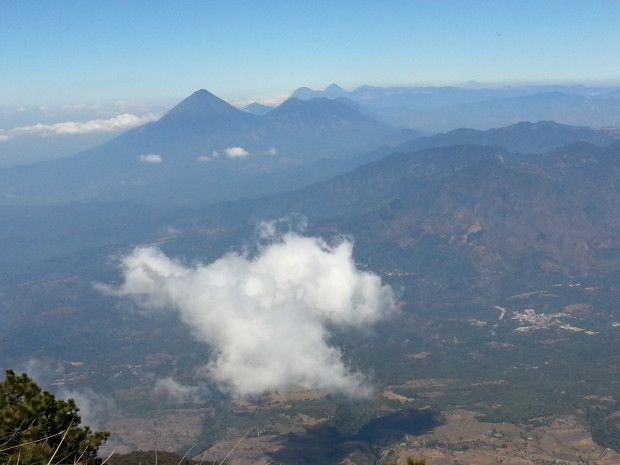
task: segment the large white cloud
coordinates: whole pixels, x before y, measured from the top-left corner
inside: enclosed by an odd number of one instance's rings
[[[83,122],[77,122],[71,121],[52,124],[39,124],[17,127],[7,131],[11,136],[21,136],[32,135],[36,136],[73,135],[101,132],[110,132],[123,130],[138,126],[158,119],[160,115],[152,114],[142,116],[138,116],[126,113],[106,119],[96,119]]]
[[[251,258],[243,254],[229,253],[213,263],[188,266],[170,258],[156,248],[138,248],[122,259],[123,284],[118,289],[104,288],[108,292],[121,296],[131,296],[146,308],[175,309],[185,323],[191,327],[196,338],[210,345],[214,350],[214,357],[205,367],[206,375],[218,383],[220,389],[239,397],[259,395],[265,392],[297,386],[357,397],[368,396],[372,390],[364,376],[349,369],[343,361],[340,350],[328,344],[330,327],[362,327],[372,324],[394,312],[395,299],[393,290],[372,273],[358,270],[352,258],[352,242],[344,239],[336,245],[329,245],[322,240],[289,233],[262,247],[257,255]]]

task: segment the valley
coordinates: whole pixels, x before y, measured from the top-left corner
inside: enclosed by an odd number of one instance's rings
[[[0,262],[0,465],[620,465],[620,69],[611,52],[620,41],[620,2],[575,0],[548,2],[515,0],[350,2],[109,0],[103,2],[22,0],[0,3]]]
[[[143,363],[112,366],[109,373],[98,373],[88,363],[67,363],[65,376],[53,382],[73,390],[92,385],[116,399],[114,409],[100,413],[101,427],[118,432],[109,444],[119,452],[134,450],[174,450],[182,455],[197,444],[212,444],[193,456],[213,460],[232,447],[248,429],[258,425],[263,433],[259,436],[250,435],[231,458],[231,463],[257,463],[269,460],[284,463],[308,463],[308,450],[317,452],[317,463],[334,463],[348,458],[356,463],[373,463],[380,455],[384,461],[422,455],[433,463],[474,462],[527,464],[557,458],[574,463],[613,463],[619,455],[608,447],[591,441],[597,425],[592,415],[615,418],[620,386],[620,359],[614,349],[620,337],[617,308],[613,303],[618,290],[601,285],[593,286],[582,283],[557,283],[547,288],[508,296],[485,305],[471,303],[466,306],[452,303],[423,308],[402,301],[400,317],[383,324],[375,336],[341,338],[338,344],[346,350],[348,362],[373,372],[374,384],[381,389],[370,401],[352,402],[322,393],[299,389],[267,394],[250,401],[183,395],[156,385],[154,375],[165,376],[172,365],[174,378],[184,384],[196,378],[203,357],[187,354],[187,348],[174,348],[158,335],[159,343],[151,349],[145,347]],[[381,432],[366,433],[367,426],[401,412],[427,412],[435,418],[425,430],[407,422]]]
[[[479,463],[616,463],[620,449],[618,411],[620,395],[620,310],[618,306],[620,250],[620,144],[617,131],[568,126],[548,121],[518,123],[486,130],[460,129],[429,136],[374,120],[349,103],[327,99],[291,99],[262,116],[245,113],[204,90],[196,92],[159,119],[81,154],[35,165],[1,170],[0,279],[0,362],[27,372],[56,394],[76,397],[86,423],[113,433],[103,451],[166,450],[218,462],[248,433],[228,462],[241,465],[271,462],[293,465],[351,463],[366,465],[425,457],[430,464]]]

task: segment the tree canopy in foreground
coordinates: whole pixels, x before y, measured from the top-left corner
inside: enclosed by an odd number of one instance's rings
[[[94,432],[87,426],[80,427],[81,418],[78,414],[79,410],[73,399],[65,400],[56,399],[54,395],[40,387],[25,374],[16,375],[13,370],[6,370],[4,381],[0,382],[0,463],[10,465],[43,465],[52,464],[56,465],[67,464],[97,465],[101,462],[97,457],[97,450],[109,436],[109,432]]]

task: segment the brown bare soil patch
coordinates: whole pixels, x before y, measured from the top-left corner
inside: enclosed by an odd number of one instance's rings
[[[163,411],[155,413],[149,418],[131,418],[115,420],[106,423],[104,428],[114,432],[113,439],[119,444],[114,444],[118,452],[126,452],[132,450],[159,450],[180,452],[184,453],[196,443],[201,433],[205,416],[211,413],[202,410]]]
[[[620,454],[595,444],[584,426],[572,416],[564,416],[553,419],[547,426],[539,427],[518,426],[505,423],[481,423],[476,413],[464,411],[445,412],[446,423],[436,429],[433,433],[417,437],[406,437],[407,441],[391,448],[393,457],[400,463],[406,463],[406,457],[425,457],[428,463],[434,465],[446,465],[465,464],[488,465],[504,464],[509,465],[531,465],[560,463],[568,465],[590,463],[600,465],[615,465],[620,463]]]
[[[512,348],[517,347],[514,345],[509,343],[494,341],[492,341],[484,344],[487,346],[493,348]]]
[[[507,383],[509,382],[503,379],[499,379],[497,380],[493,380],[485,381],[477,383],[473,383],[472,386],[492,385],[496,385],[500,386],[509,384]]]
[[[587,395],[589,396],[584,396],[584,399],[601,402],[610,403],[616,403],[615,399],[611,396],[610,396],[609,396]]]
[[[592,305],[590,304],[571,304],[563,307],[563,311],[567,313],[586,313],[592,309]]]
[[[406,384],[399,386],[392,386],[392,388],[398,387],[411,388],[422,388],[443,387],[456,381],[455,380],[446,378],[427,378],[423,379],[413,379],[406,382]]]
[[[234,449],[225,462],[230,465],[263,465],[271,461],[269,454],[275,452],[280,449],[278,442],[279,436],[271,435],[256,437],[248,437],[236,446],[238,439],[223,441],[216,444],[199,456],[194,458],[210,461],[219,462]]]
[[[445,422],[430,433],[417,436],[407,435],[399,441],[383,449],[381,462],[389,461],[406,462],[407,457],[424,457],[429,465],[494,465],[498,464],[515,465],[534,465],[560,463],[567,465],[577,464],[617,465],[620,461],[620,454],[595,444],[584,425],[573,416],[563,416],[545,420],[546,426],[536,427],[503,423],[485,423],[480,421],[481,414],[462,410],[443,412]],[[130,419],[114,421],[110,424],[130,449],[149,449],[187,451],[198,437],[203,417],[207,412],[194,416],[187,410],[180,413],[166,412],[145,420]],[[264,465],[287,448],[286,430],[277,435],[249,435],[239,443],[245,432],[231,429],[227,435],[227,439],[216,444],[206,451],[191,455],[205,461],[220,461],[233,450],[226,461],[231,465]],[[321,421],[304,415],[297,415],[293,426],[304,427]],[[448,380],[420,380],[423,384],[435,386],[444,385]],[[295,452],[299,458],[306,452],[311,453],[310,449]],[[306,447],[314,447],[311,442]]]
[[[413,359],[423,359],[428,358],[431,354],[430,352],[424,351],[422,352],[421,352],[413,354],[410,354],[406,357]]]
[[[402,395],[397,394],[392,391],[388,389],[385,389],[381,394],[384,398],[397,401],[403,403],[411,402],[415,400],[414,398],[409,397]]]
[[[273,403],[284,403],[293,401],[310,400],[320,399],[326,397],[327,394],[324,392],[307,390],[307,389],[301,387],[294,389],[290,389],[284,392],[278,393],[272,393],[266,396],[265,396],[267,401]]]
[[[530,292],[517,294],[507,297],[507,300],[523,300],[528,299],[532,297],[557,297],[557,295],[546,291],[532,291],[534,292]]]

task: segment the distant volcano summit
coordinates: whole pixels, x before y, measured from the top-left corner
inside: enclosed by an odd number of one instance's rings
[[[243,111],[238,109],[224,100],[204,89],[200,89],[189,96],[168,111],[167,116],[185,116],[192,115],[211,118],[216,117],[234,114],[246,114]]]

